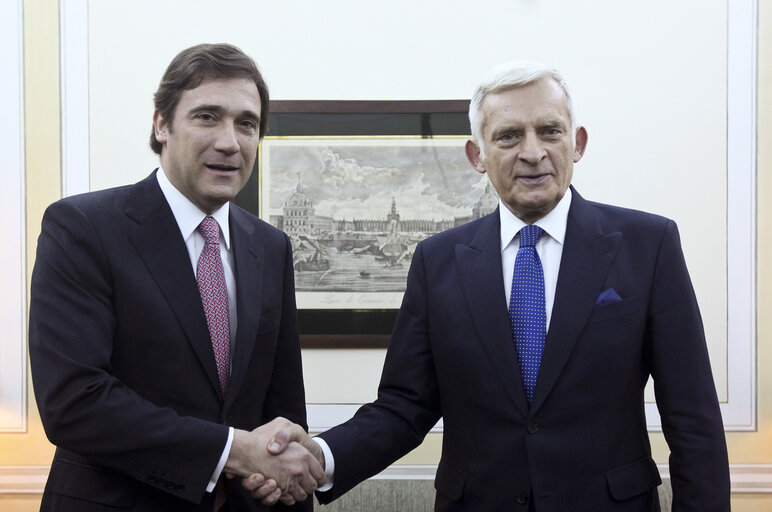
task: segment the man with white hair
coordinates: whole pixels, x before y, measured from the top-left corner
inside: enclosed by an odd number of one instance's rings
[[[644,409],[644,386],[652,376],[665,438],[669,445],[674,511],[724,512],[730,509],[729,473],[725,438],[699,310],[684,260],[675,222],[660,216],[587,201],[570,186],[574,167],[584,154],[589,134],[577,123],[567,83],[556,70],[531,62],[514,62],[494,68],[475,91],[469,111],[473,137],[466,145],[466,155],[477,172],[487,173],[500,198],[499,209],[486,217],[426,239],[415,249],[405,294],[386,357],[377,400],[362,407],[351,420],[321,435],[329,482],[317,498],[326,504],[415,448],[441,417],[444,425],[442,455],[435,481],[437,511],[511,511],[562,512],[659,511],[657,488],[661,478],[651,452]]]

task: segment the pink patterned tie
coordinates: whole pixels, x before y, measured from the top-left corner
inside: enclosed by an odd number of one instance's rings
[[[221,389],[224,395],[229,386],[230,363],[230,334],[228,297],[222,262],[220,254],[219,235],[219,225],[213,217],[207,217],[199,224],[199,230],[205,240],[205,244],[197,265],[197,280],[209,330],[217,367]]]
[[[229,385],[230,365],[230,334],[228,296],[220,252],[219,237],[219,225],[213,217],[206,217],[200,224],[198,228],[205,241],[204,247],[199,257],[196,276],[208,326],[216,362],[221,389],[224,396]],[[213,511],[218,512],[228,499],[222,475],[214,488],[214,495],[215,501]]]

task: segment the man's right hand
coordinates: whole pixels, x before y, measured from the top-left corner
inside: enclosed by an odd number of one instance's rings
[[[315,457],[324,472],[325,464],[324,455],[320,446],[302,429],[294,429],[290,424],[277,431],[267,446],[267,451],[274,456],[281,456],[286,450],[294,445],[300,445]],[[243,487],[248,490],[255,499],[259,500],[265,505],[270,506],[280,501],[286,505],[291,505],[295,503],[296,499],[286,492],[280,492],[281,489],[277,489],[274,482],[267,480],[263,474],[254,474],[242,481]],[[318,482],[319,486],[324,485],[324,477]]]
[[[310,441],[306,432],[299,426],[283,418],[277,418],[272,421],[250,432],[244,430],[234,429],[234,438],[230,453],[224,469],[225,474],[241,477],[247,477],[254,474],[262,474],[269,481],[274,480],[277,490],[281,490],[282,502],[291,504],[297,501],[303,501],[324,483],[324,470],[316,453],[309,452],[306,442],[300,443],[293,440]],[[268,444],[284,443],[281,451],[274,455],[268,451]],[[274,492],[268,495],[269,500],[278,493]],[[279,442],[274,441],[279,434]]]

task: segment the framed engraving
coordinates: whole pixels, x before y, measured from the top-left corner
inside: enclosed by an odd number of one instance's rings
[[[463,147],[470,134],[467,117],[468,101],[444,102],[277,102],[273,104],[270,131],[262,142],[256,170],[245,191],[254,203],[237,201],[289,235],[293,246],[296,293],[304,347],[385,347],[404,292],[408,269],[417,243],[427,237],[494,211],[498,200],[486,176],[474,172],[466,158]]]

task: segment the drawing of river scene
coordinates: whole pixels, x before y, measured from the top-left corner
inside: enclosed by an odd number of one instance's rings
[[[464,153],[465,137],[427,138],[329,138],[267,137],[262,143],[260,158],[261,180],[260,216],[288,234],[292,240],[298,308],[350,309],[399,308],[405,287],[407,274],[417,243],[431,235],[471,221],[494,211],[499,201],[486,176],[474,171]]]

